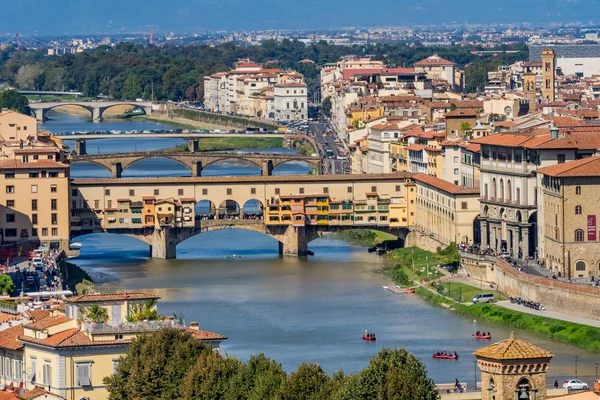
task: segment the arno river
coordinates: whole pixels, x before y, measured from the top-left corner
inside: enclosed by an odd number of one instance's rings
[[[491,331],[495,340],[509,337],[510,328],[473,321],[440,308],[435,308],[413,295],[396,295],[383,290],[381,286],[394,284],[378,271],[386,265],[383,258],[339,240],[319,239],[309,245],[316,255],[306,259],[280,258],[276,240],[253,232],[232,230],[223,230],[196,236],[178,246],[178,260],[153,260],[148,258],[148,246],[131,238],[108,234],[87,236],[76,239],[83,244],[80,258],[71,260],[89,272],[103,291],[148,291],[160,295],[159,311],[165,315],[182,312],[187,323],[198,320],[202,329],[222,333],[230,338],[221,347],[227,354],[243,359],[260,352],[277,359],[288,372],[303,362],[319,362],[328,373],[342,368],[347,373],[359,371],[381,347],[403,346],[422,359],[435,382],[453,382],[455,378],[473,384],[475,373],[473,351],[490,342],[474,340],[471,335],[477,330]],[[598,355],[517,330],[516,336],[549,350],[555,354],[549,374],[549,383],[575,377],[575,356],[578,355],[578,377],[592,384]],[[95,129],[153,129],[157,124],[142,122],[105,122],[93,125],[77,117],[54,114],[56,119],[43,125],[44,129],[57,131]],[[184,143],[178,140],[153,139],[111,140],[88,141],[88,153],[161,149]],[[124,176],[172,176],[187,175],[188,171],[173,162],[147,159],[126,170]],[[204,172],[213,175],[260,174],[258,169],[239,163],[224,163],[207,168]],[[76,165],[72,169],[72,177],[108,176],[108,172],[92,166]],[[279,174],[305,174],[309,167],[301,164],[287,164],[274,171]],[[431,353],[439,350],[458,351],[459,361],[432,360]],[[379,342],[369,343],[360,340],[365,328],[377,333]]]

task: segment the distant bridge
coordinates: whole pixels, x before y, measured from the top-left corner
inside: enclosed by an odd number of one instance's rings
[[[35,102],[28,104],[35,115],[38,121],[45,121],[47,111],[57,107],[66,106],[78,106],[89,111],[94,122],[98,122],[102,121],[103,113],[108,109],[115,106],[126,105],[142,110],[146,114],[152,114],[152,102],[122,101],[66,101],[60,102]]]
[[[84,93],[80,92],[64,91],[49,91],[29,90],[20,90],[19,93],[23,95],[54,95],[58,96],[63,95],[67,95],[80,96]]]
[[[201,176],[202,170],[207,167],[216,162],[225,160],[236,159],[246,161],[255,165],[261,169],[263,175],[271,175],[274,168],[281,164],[292,161],[301,161],[305,162],[318,171],[320,171],[321,158],[317,156],[285,155],[277,154],[267,154],[263,153],[257,154],[237,152],[224,152],[220,153],[214,152],[202,152],[198,153],[188,152],[154,152],[142,152],[107,154],[72,156],[71,163],[82,162],[92,163],[103,167],[111,172],[113,178],[121,178],[123,171],[133,164],[144,159],[157,158],[168,159],[173,160],[188,168],[192,173],[193,177]]]
[[[250,138],[279,138],[305,136],[303,135],[293,135],[282,133],[218,133],[214,132],[204,133],[178,133],[159,132],[155,133],[119,133],[101,134],[97,133],[85,134],[78,134],[68,135],[59,133],[57,134],[53,134],[54,137],[63,140],[76,140],[80,141],[106,139],[114,139],[153,138],[157,139],[170,138],[182,138],[186,139],[190,138],[194,138],[198,139],[203,138],[247,137]]]

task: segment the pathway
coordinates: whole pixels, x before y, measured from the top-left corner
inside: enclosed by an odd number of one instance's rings
[[[600,320],[593,319],[575,316],[570,314],[554,311],[545,310],[541,311],[536,310],[526,307],[522,305],[514,304],[507,300],[508,301],[500,301],[496,303],[499,306],[512,310],[522,312],[528,314],[540,316],[575,323],[595,327],[600,328]]]

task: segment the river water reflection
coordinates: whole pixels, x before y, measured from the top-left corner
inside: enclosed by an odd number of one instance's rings
[[[187,322],[198,321],[202,329],[218,332],[230,337],[221,347],[229,354],[244,359],[261,351],[281,362],[285,370],[292,371],[303,361],[320,363],[329,373],[339,369],[352,373],[364,368],[381,347],[403,346],[423,360],[431,376],[438,382],[452,382],[457,378],[472,385],[476,372],[472,351],[490,342],[474,340],[471,335],[478,330],[492,331],[495,340],[510,336],[510,329],[462,317],[441,308],[434,308],[416,296],[391,294],[380,287],[393,283],[378,271],[385,266],[385,259],[342,241],[324,238],[309,244],[316,256],[303,259],[279,257],[277,241],[258,233],[234,230],[224,230],[198,235],[179,245],[177,260],[153,260],[148,258],[148,246],[131,238],[108,234],[88,235],[77,239],[83,244],[81,255],[73,261],[90,272],[102,291],[148,291],[160,295],[159,311],[165,315],[182,312]],[[591,384],[597,355],[518,330],[516,336],[549,350],[555,354],[549,374],[549,383],[559,379],[574,377],[574,356],[578,355],[578,375]],[[430,355],[437,350],[457,351],[461,358],[456,361],[433,360]],[[165,167],[151,163],[136,170],[139,175],[152,175]],[[365,327],[377,333],[379,342],[367,343],[360,339]],[[214,174],[229,175],[231,171],[217,169]],[[246,165],[235,166],[248,174]]]

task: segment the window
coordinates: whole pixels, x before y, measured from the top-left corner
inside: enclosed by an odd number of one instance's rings
[[[115,374],[117,373],[117,371],[119,360],[117,359],[113,359],[112,362],[112,373]]]
[[[23,368],[23,364],[21,360],[18,359],[13,361],[14,365],[14,380],[18,382],[22,381],[23,379],[22,374]]]
[[[77,365],[76,363],[77,379],[77,385],[80,386],[90,386],[91,384],[91,364],[89,363],[78,363]]]
[[[15,193],[15,189],[14,186],[9,185],[7,186],[6,187],[6,193]]]
[[[100,210],[100,204],[99,200],[94,200],[94,209],[98,210],[99,208]]]
[[[56,213],[52,213],[51,216],[51,223],[52,225],[56,225],[57,223],[57,215]]]
[[[123,335],[121,334],[116,334],[115,336],[115,340],[121,340],[123,339]]]
[[[6,202],[6,206],[9,207],[15,207],[15,200],[7,200]]]
[[[302,188],[299,188],[299,194],[304,194],[304,188],[300,187]]]
[[[184,194],[184,190],[182,189],[178,189],[178,196],[183,196]]]
[[[43,384],[46,386],[51,386],[51,365],[49,360],[44,360],[43,371]]]
[[[576,271],[585,271],[586,268],[585,263],[584,261],[577,261],[575,265],[576,269]]]
[[[112,200],[107,200],[107,208],[110,208],[108,209],[112,208]]]
[[[39,173],[37,171],[35,172],[29,172],[29,178],[37,178],[39,177]]]
[[[352,186],[348,186],[347,189],[347,193],[352,193],[353,191],[353,190]]]
[[[230,188],[228,188],[226,192],[227,192],[227,195],[232,195],[232,189]]]
[[[48,236],[48,228],[42,228],[42,236]]]
[[[275,188],[275,194],[278,195],[280,194],[280,188]]]
[[[454,163],[458,163],[459,161],[459,157],[458,156],[454,156]]]
[[[34,225],[38,223],[38,215],[36,214],[32,214],[31,216],[32,224]]]
[[[110,189],[105,189],[105,196],[110,196]]]
[[[575,231],[575,235],[574,236],[575,242],[583,242],[584,240],[584,231],[581,229],[579,229]]]
[[[58,229],[56,228],[52,228],[51,234],[53,235],[51,236],[57,236],[58,234]]]
[[[255,195],[256,193],[256,188],[251,188],[251,190],[250,190],[252,195]]]
[[[158,196],[159,194],[159,189],[154,189],[153,193],[154,193],[155,196]]]
[[[565,163],[566,159],[566,158],[565,154],[558,154],[557,157],[558,164],[560,164]]]
[[[202,189],[202,195],[208,195],[208,189]]]
[[[47,176],[47,171],[43,170],[41,172],[41,176],[42,178],[46,178]]]
[[[326,187],[323,187],[323,192],[324,194],[328,194],[329,193],[328,189],[330,188]]]
[[[401,186],[400,185],[396,185],[395,187],[395,191],[398,192],[402,191],[401,190]]]
[[[462,210],[466,210],[468,208],[467,206],[467,202],[461,202],[461,208]]]
[[[371,188],[371,192],[374,193],[378,192],[377,191],[377,187],[376,186],[372,186]]]
[[[9,223],[15,222],[15,214],[6,214],[6,222]]]
[[[578,205],[575,208],[575,214],[577,215],[581,215],[582,213],[582,206]]]
[[[456,168],[454,170],[454,175],[458,175],[459,174],[459,170],[460,169]]]
[[[134,189],[130,189],[129,192],[129,196],[131,197],[135,196],[135,191]]]
[[[5,229],[5,235],[8,237],[16,237],[17,235],[17,229]]]
[[[5,179],[14,179],[15,177],[15,173],[13,172],[8,172],[4,174]]]
[[[48,177],[53,178],[57,178],[58,176],[58,172],[53,171],[49,171],[51,172],[48,172]]]
[[[33,383],[37,382],[36,381],[37,360],[37,359],[32,357],[33,358],[30,358],[31,371],[27,377],[27,381]]]
[[[31,185],[31,193],[37,193],[38,191],[38,186],[36,185]]]
[[[581,195],[581,186],[576,186],[575,191],[576,195]]]
[[[57,210],[57,199],[51,199],[51,210]]]

